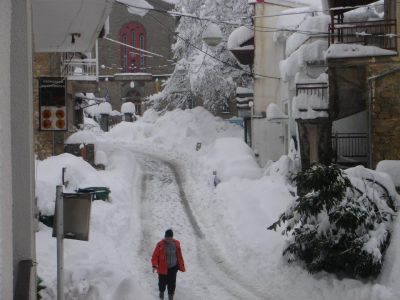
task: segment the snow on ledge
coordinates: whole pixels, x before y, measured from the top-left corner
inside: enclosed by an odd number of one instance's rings
[[[292,114],[295,119],[309,119],[324,118],[329,116],[327,111],[329,104],[328,99],[315,95],[300,94],[293,98],[292,109]]]
[[[228,50],[240,49],[244,48],[241,45],[249,40],[254,37],[254,31],[244,26],[243,26],[236,28],[230,35],[228,39],[227,46]]]
[[[288,116],[282,112],[282,110],[274,103],[270,103],[267,108],[266,113],[266,117],[268,121],[281,120],[288,119]]]
[[[135,107],[134,103],[130,102],[126,102],[122,104],[121,109],[121,113],[126,114],[124,113],[129,113],[134,114],[135,112]]]
[[[356,44],[332,44],[328,49],[325,55],[326,59],[338,58],[355,57],[380,56],[397,55],[397,52],[380,48],[375,46],[367,46]]]

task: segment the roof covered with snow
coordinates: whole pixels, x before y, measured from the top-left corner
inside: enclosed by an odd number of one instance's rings
[[[229,35],[227,46],[228,50],[240,49],[244,43],[245,43],[254,38],[254,30],[251,29],[245,26],[242,26],[237,28]]]
[[[367,46],[356,44],[334,44],[329,47],[326,53],[326,58],[329,59],[339,58],[354,57],[382,56],[386,56],[397,55],[397,52],[380,48],[375,46]]]

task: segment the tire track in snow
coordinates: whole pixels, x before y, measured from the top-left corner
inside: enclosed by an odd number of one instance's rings
[[[151,180],[157,177],[162,181],[163,180],[169,180],[168,176],[172,177],[172,181],[167,184],[174,184],[178,191],[178,197],[182,208],[192,228],[195,237],[196,255],[198,258],[200,268],[204,269],[203,274],[208,274],[208,280],[214,284],[218,283],[218,286],[226,291],[229,296],[228,300],[235,299],[244,299],[248,300],[253,299],[269,299],[254,290],[250,285],[236,277],[232,271],[225,267],[215,252],[210,246],[195,217],[191,208],[185,192],[184,191],[182,181],[177,170],[177,166],[171,162],[146,154],[135,151],[142,159],[143,169],[145,172],[142,183],[142,213],[141,211],[143,235],[141,245],[141,254],[146,256],[148,249],[152,249],[154,245],[150,245],[150,241],[154,240],[148,223],[152,214],[151,192],[149,188]],[[167,170],[162,171],[171,174],[160,174],[154,171],[160,171],[164,165]]]

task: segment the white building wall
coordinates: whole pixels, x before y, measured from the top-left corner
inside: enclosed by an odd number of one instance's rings
[[[10,63],[11,20],[11,0],[2,0],[0,4],[0,95],[0,179],[0,270],[0,299],[5,300],[12,299],[13,283],[12,275],[13,271],[12,238],[12,198],[11,155],[11,132],[10,109],[11,86]]]
[[[283,110],[283,101],[281,93],[281,85],[279,63],[283,58],[283,50],[281,46],[277,46],[273,39],[274,32],[265,32],[270,28],[276,28],[277,17],[271,17],[265,18],[256,16],[271,15],[278,14],[287,9],[296,7],[300,4],[282,0],[265,0],[265,3],[255,3],[255,48],[254,71],[255,75],[254,92],[254,113],[255,117],[253,121],[253,149],[259,153],[259,162],[262,167],[270,160],[278,160],[280,156],[287,153],[287,127],[286,122],[277,124],[268,121],[264,118],[257,118],[266,112],[267,106],[271,103],[275,103]],[[263,77],[265,76],[270,76],[273,78]]]
[[[32,80],[33,76],[32,69],[32,33],[31,0],[12,0],[11,47],[11,135],[12,157],[13,228],[13,253],[14,275],[14,285],[17,278],[18,267],[18,263],[23,260],[28,260],[35,261],[35,248],[34,215],[34,159],[33,136],[33,94],[32,90],[33,86]],[[35,293],[36,288],[35,279],[35,269],[31,268],[30,294],[32,298]]]

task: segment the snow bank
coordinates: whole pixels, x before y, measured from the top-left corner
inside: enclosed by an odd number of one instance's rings
[[[62,184],[62,168],[66,168],[65,176],[66,186],[66,192],[75,192],[76,189],[85,187],[96,186],[105,186],[105,182],[100,178],[97,171],[88,163],[81,158],[70,154],[62,154],[58,156],[51,157],[43,161],[37,161],[36,195],[38,199],[38,207],[40,212],[44,215],[53,215],[55,202],[55,193],[56,186]]]
[[[139,243],[132,243],[132,237],[138,237],[140,241],[141,229],[139,211],[139,196],[133,192],[132,185],[139,186],[140,171],[132,153],[124,150],[116,150],[108,154],[109,158],[108,169],[104,171],[97,171],[81,159],[67,154],[54,157],[38,163],[38,182],[37,195],[40,210],[42,214],[53,213],[54,207],[55,185],[61,182],[61,167],[67,166],[66,178],[69,183],[67,190],[73,190],[78,187],[91,186],[108,186],[111,190],[111,203],[100,201],[92,201],[89,242],[70,240],[64,240],[65,299],[85,300],[89,299],[104,300],[113,300],[132,299],[132,295],[137,299],[151,299],[148,286],[135,273],[135,268],[138,264],[136,254],[139,250]],[[40,223],[40,229],[36,236],[37,242],[38,274],[44,281],[46,289],[41,292],[42,299],[47,300],[55,299],[57,294],[56,269],[56,241],[52,236],[52,229]]]
[[[256,161],[255,160],[253,151],[239,138],[219,138],[206,151],[201,160],[204,164],[217,171],[217,175],[222,182],[231,180],[233,178],[241,178],[256,179],[261,176],[261,170]]]
[[[378,163],[376,167],[376,171],[387,173],[391,178],[393,182],[396,187],[400,187],[400,161],[396,160],[383,160]]]
[[[94,144],[96,141],[96,137],[92,132],[88,131],[79,131],[69,136],[65,142],[65,144]],[[96,123],[90,122],[93,124],[98,124]]]
[[[127,142],[133,142],[136,140],[145,140],[149,142],[162,145],[169,148],[174,148],[190,152],[195,151],[196,144],[199,142],[205,145],[211,144],[219,137],[233,136],[242,138],[243,132],[241,128],[213,115],[202,107],[196,107],[195,109],[189,110],[182,110],[178,109],[173,111],[167,112],[164,115],[160,116],[153,110],[146,111],[143,117],[137,121],[129,124],[122,122],[111,129],[105,136],[116,141]]]

